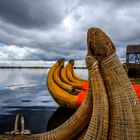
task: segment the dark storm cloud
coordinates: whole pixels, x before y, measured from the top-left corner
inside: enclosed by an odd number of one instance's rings
[[[35,28],[33,27],[40,28],[45,26],[48,27],[55,25],[53,24],[58,24],[62,19],[63,18],[63,14],[59,12],[59,9],[55,7],[53,7],[58,5],[56,4],[58,3],[53,1],[37,0],[11,0],[13,1],[5,0],[0,0],[0,18],[5,21],[12,24],[16,25],[20,27],[27,28]],[[54,6],[52,5],[54,4]]]
[[[140,4],[139,0],[99,0],[59,0],[11,0],[13,1],[5,0],[0,0],[0,42],[5,43],[6,47],[0,49],[0,58],[5,60],[10,59],[38,60],[57,59],[61,57],[65,57],[67,59],[73,58],[78,59],[84,59],[86,54],[86,33],[89,28],[94,26],[102,29],[110,36],[117,48],[117,52],[121,58],[125,56],[126,45],[131,44],[140,44],[140,25],[139,27],[140,19],[139,17],[140,13]]]
[[[120,6],[132,6],[139,3],[139,0],[108,0],[109,3],[113,3],[113,4],[117,6],[115,7]],[[105,1],[106,0],[104,0],[104,1]]]
[[[104,4],[111,5],[109,4],[113,5],[116,5],[116,7],[121,6],[131,6],[136,4],[139,3],[139,0],[79,0],[79,4],[83,4],[81,5],[86,4],[90,4],[88,5],[92,4],[96,5],[97,4],[103,5],[101,4],[106,5]]]

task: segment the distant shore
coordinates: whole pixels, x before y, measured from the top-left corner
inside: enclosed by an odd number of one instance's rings
[[[48,69],[52,67],[39,66],[32,66],[28,67],[20,66],[0,66],[0,69]],[[74,67],[74,69],[86,69],[86,67]]]

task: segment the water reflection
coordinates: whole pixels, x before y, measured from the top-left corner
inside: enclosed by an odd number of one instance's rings
[[[48,70],[43,69],[43,70],[22,69],[20,70],[16,69],[8,70],[0,69],[0,78],[1,76],[0,85],[0,134],[1,134],[6,131],[10,131],[13,130],[13,127],[16,114],[20,114],[25,116],[25,126],[33,132],[31,133],[38,133],[43,132],[47,130],[53,129],[52,121],[55,115],[51,116],[57,109],[59,106],[53,99],[50,95],[47,88],[46,83],[46,75],[48,71]],[[82,77],[87,79],[87,74],[86,70],[81,70],[75,69],[76,73]],[[65,116],[69,113],[62,113],[63,111],[60,109],[58,109],[58,113],[60,111],[62,116],[58,116],[58,121],[63,115]],[[57,112],[54,113],[57,114]],[[49,119],[51,117],[50,121]],[[70,113],[69,116],[71,115]],[[56,124],[55,127],[57,126]]]

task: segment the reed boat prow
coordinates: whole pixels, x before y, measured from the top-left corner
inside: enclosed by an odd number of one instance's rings
[[[50,131],[38,134],[24,135],[0,136],[0,139],[7,140],[11,137],[16,140],[18,139],[23,140],[61,140],[72,139],[93,140],[91,139],[100,140],[123,140],[128,139],[139,140],[140,136],[140,104],[136,94],[130,81],[116,53],[115,47],[111,39],[101,29],[92,27],[88,30],[87,37],[87,47],[88,53],[86,59],[86,63],[88,71],[88,89],[85,95],[84,100],[80,106],[77,106],[76,102],[77,100],[77,95],[72,95],[74,90],[70,87],[70,83],[72,82],[72,78],[65,75],[70,72],[64,66],[63,70],[64,60],[58,61],[53,65],[48,74],[47,81],[48,88],[50,93],[57,102],[62,106],[67,107],[78,108],[74,114],[65,122],[57,128]],[[54,74],[57,75],[58,73],[58,78],[61,78],[60,75],[63,75],[62,82],[67,81],[71,81],[66,83],[64,88],[62,88],[63,83],[59,84],[55,81]],[[74,80],[76,83],[74,88],[81,90],[81,83],[78,83],[78,80]],[[63,69],[62,74],[60,74],[61,69]]]

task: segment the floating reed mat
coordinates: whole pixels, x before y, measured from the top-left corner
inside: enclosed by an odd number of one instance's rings
[[[85,99],[82,104],[72,116],[63,124],[57,128],[53,130],[39,134],[33,134],[29,136],[25,135],[15,136],[17,135],[12,135],[12,139],[39,140],[71,140],[75,139],[86,140],[140,140],[140,105],[138,99],[134,90],[128,78],[126,73],[119,60],[117,54],[116,56],[115,48],[110,38],[101,30],[97,28],[89,28],[87,35],[87,52],[86,63],[88,70],[88,88]],[[9,137],[7,135],[7,140]]]

